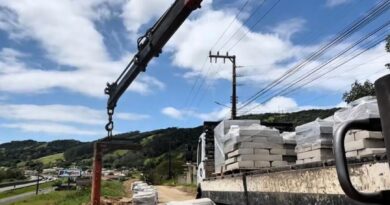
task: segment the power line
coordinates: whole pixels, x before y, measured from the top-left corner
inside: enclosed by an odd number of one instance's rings
[[[250,29],[246,30],[244,34],[240,37],[236,43],[235,43],[228,49],[226,50],[230,51],[245,37],[246,37],[250,30],[252,30],[255,26],[256,28],[257,24],[261,22],[275,7],[279,4],[281,0],[277,0],[271,7],[271,8],[266,11],[266,13],[259,18],[256,22],[256,23],[251,26]]]
[[[198,93],[203,85],[204,82],[207,75],[202,77],[202,75],[200,74],[196,79],[190,90],[189,94],[185,101],[184,107],[186,107],[192,104],[191,102],[195,100]],[[229,24],[218,38],[210,50],[211,50],[216,46],[226,33],[232,25],[236,19],[237,19],[248,4],[250,0],[247,0],[241,7],[235,17]],[[208,57],[209,56],[206,56],[203,63],[202,64],[200,71],[201,74],[202,73],[206,64]],[[191,97],[193,92],[198,83],[199,81],[200,82],[200,84],[198,89],[197,89],[196,93],[192,99]],[[210,70],[210,66],[207,72],[208,74]],[[200,80],[200,78],[202,78],[201,82]]]
[[[245,2],[244,3],[239,10],[239,11],[235,16],[230,23],[219,37],[212,47],[211,47],[210,51],[211,50],[217,45],[227,32],[229,29],[240,15],[246,6],[248,5],[249,1],[250,0],[248,0]]]
[[[281,95],[279,94],[287,95],[295,91],[312,82],[335,70],[339,68],[349,62],[362,54],[367,51],[376,46],[382,42],[383,42],[383,38],[378,41],[374,43],[374,44],[367,48],[355,55],[343,62],[333,68],[329,71],[323,75],[321,75],[314,79],[298,87],[297,87],[289,92],[284,93],[284,94],[280,92],[275,95],[272,96],[262,102],[258,105],[257,105],[250,109],[244,112],[243,115],[247,114],[261,105],[269,101],[275,97]]]
[[[376,42],[368,48],[367,48],[355,55],[345,61],[334,67],[326,72],[321,74],[300,86],[297,87],[288,92],[284,93],[282,93],[282,95],[286,95],[295,91],[319,79],[333,71],[339,68],[343,65],[344,65],[354,59],[367,51],[372,48],[382,43],[384,38],[383,38]]]
[[[244,26],[244,25],[248,23],[262,7],[264,4],[266,0],[261,0],[263,1],[260,1],[258,5],[251,14],[241,25],[223,44],[222,47],[221,47],[217,50],[222,50],[233,38]]]
[[[318,66],[310,71],[310,72],[304,74],[299,77],[293,82],[287,86],[281,89],[283,90],[279,91],[277,95],[281,95],[282,93],[296,85],[302,81],[306,79],[315,73],[319,71],[333,62],[340,57],[345,54],[352,49],[368,39],[369,38],[388,26],[389,24],[390,26],[390,21],[387,21],[387,22],[376,29],[365,36],[361,38],[353,44],[348,47],[334,56],[324,63],[322,65]]]
[[[311,62],[317,59],[325,53],[329,49],[337,45],[342,41],[370,22],[377,17],[387,9],[389,5],[389,0],[383,1],[370,10],[365,16],[356,20],[334,38],[330,42],[323,46],[321,48],[310,55],[302,62],[292,68],[288,70],[281,76],[264,87],[264,88],[257,92],[245,101],[243,105],[237,110],[239,110],[248,105],[254,101],[265,93],[272,89],[291,76],[300,70],[305,66]]]

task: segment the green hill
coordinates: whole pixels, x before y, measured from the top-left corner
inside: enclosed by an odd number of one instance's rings
[[[50,142],[39,142],[31,140],[26,140],[24,141],[13,141],[8,143],[0,144],[0,167],[14,167],[21,163],[29,161],[51,155],[61,153],[71,148],[71,147],[75,147],[83,143],[75,140],[58,140]]]
[[[131,142],[140,144],[143,149],[127,151],[122,150],[109,153],[104,155],[103,161],[106,168],[135,168],[142,171],[148,179],[155,183],[159,183],[168,178],[168,166],[169,150],[172,161],[172,173],[175,175],[182,174],[187,149],[188,145],[193,147],[193,156],[195,156],[197,142],[203,128],[201,126],[193,128],[171,128],[161,129],[145,132],[138,131],[120,134],[113,137],[129,139]],[[88,170],[92,164],[93,142],[89,142],[83,143],[78,141],[68,140],[55,141],[47,143],[28,140],[26,141],[5,143],[0,146],[0,166],[12,167],[19,163],[32,160],[39,160],[48,166],[69,166],[74,164]],[[338,109],[330,109],[326,110],[308,110],[291,113],[279,114],[270,113],[244,116],[240,119],[259,119],[265,122],[286,122],[291,123],[295,126],[303,124],[314,120],[319,117],[324,118],[332,115]]]

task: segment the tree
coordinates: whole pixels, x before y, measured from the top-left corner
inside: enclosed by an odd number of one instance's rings
[[[351,90],[343,94],[343,100],[348,103],[349,103],[358,99],[362,97],[369,96],[375,96],[375,91],[374,84],[368,80],[361,84],[357,81],[354,82],[351,86]]]

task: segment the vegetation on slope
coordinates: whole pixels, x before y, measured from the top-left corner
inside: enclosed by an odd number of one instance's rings
[[[145,179],[157,184],[162,183],[168,180],[169,161],[168,160],[171,155],[171,172],[173,177],[179,175],[183,172],[187,147],[189,146],[193,147],[193,156],[195,156],[197,142],[203,128],[200,126],[193,128],[171,128],[161,129],[145,132],[131,132],[118,135],[114,137],[127,139],[130,141],[141,145],[143,149],[126,151],[123,150],[105,154],[103,158],[103,163],[106,168],[133,168],[144,173]],[[66,167],[74,164],[84,169],[90,169],[92,164],[93,142],[83,143],[75,141],[62,141],[66,145],[60,146],[61,142],[49,143],[30,141],[14,142],[0,145],[0,148],[3,158],[2,164],[12,166],[22,161],[31,161],[31,159],[38,159],[47,165],[57,165]],[[244,116],[242,119],[259,119],[266,122],[287,122],[291,123],[295,126],[312,121],[319,117],[324,118],[332,115],[338,109],[330,109],[328,110],[309,110],[292,113],[280,114],[270,113]],[[8,149],[10,147],[20,150],[17,153],[13,152]],[[4,158],[4,152],[6,156],[12,156],[8,159]],[[50,151],[42,151],[43,148],[48,149],[49,147]],[[63,162],[61,157],[61,152],[63,152]],[[24,157],[23,153],[27,155],[31,157]]]
[[[83,143],[75,140],[60,140],[49,142],[39,142],[31,140],[26,140],[24,141],[13,141],[8,143],[0,144],[0,167],[16,167],[17,164],[21,162],[26,162],[43,157],[50,155],[64,152],[64,151]]]

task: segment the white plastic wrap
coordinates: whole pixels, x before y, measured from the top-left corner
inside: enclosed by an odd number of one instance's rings
[[[229,140],[232,136],[231,134],[227,135],[232,125],[244,126],[248,126],[254,124],[260,124],[260,120],[224,120],[214,128],[214,142],[215,146],[214,149],[215,159],[214,161],[215,165],[215,173],[220,173],[223,166],[224,166],[225,162],[225,151],[224,153],[225,142]]]
[[[207,198],[201,198],[203,199],[199,199],[184,201],[178,201],[168,202],[167,205],[215,205],[215,203],[209,199]]]
[[[157,200],[156,193],[155,191],[140,191],[133,195],[132,202],[133,205],[155,205],[157,204]]]
[[[379,118],[379,110],[376,98],[372,96],[368,96],[359,99],[350,103],[347,107],[335,112],[334,117],[334,131],[335,133],[338,127],[339,127],[341,123],[351,120],[362,119],[375,118]]]
[[[296,144],[296,132],[283,132],[282,134],[281,132],[281,136],[283,139],[283,144]]]
[[[297,146],[302,146],[300,145],[319,143],[332,144],[333,134],[333,122],[329,121],[326,121],[318,118],[315,121],[299,126],[296,127],[296,140]]]
[[[158,201],[158,195],[157,191],[154,187],[149,185],[146,183],[139,181],[137,181],[132,184],[133,198],[133,204],[136,205],[156,205]]]

